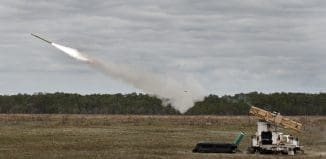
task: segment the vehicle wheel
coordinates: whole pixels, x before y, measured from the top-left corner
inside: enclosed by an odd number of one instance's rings
[[[256,149],[252,147],[248,147],[247,149],[247,153],[252,154],[254,154],[256,151]]]
[[[286,151],[282,151],[281,154],[284,155],[288,155],[288,152]]]

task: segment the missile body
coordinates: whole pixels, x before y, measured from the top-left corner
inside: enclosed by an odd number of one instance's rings
[[[31,33],[31,35],[44,41],[50,44],[52,44],[52,42],[39,36],[35,34]]]

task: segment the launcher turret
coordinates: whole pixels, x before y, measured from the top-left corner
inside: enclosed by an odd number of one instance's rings
[[[294,129],[292,130],[300,131],[302,127],[302,124],[300,123],[283,116],[279,113],[273,113],[257,107],[254,106],[253,105],[249,111],[249,114],[257,117],[271,123],[271,124],[275,124],[277,126],[281,126],[285,128]]]

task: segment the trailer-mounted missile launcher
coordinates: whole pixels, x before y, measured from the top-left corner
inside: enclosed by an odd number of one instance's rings
[[[273,154],[280,153],[284,154],[293,155],[300,151],[303,152],[302,148],[299,144],[299,139],[291,135],[287,135],[280,131],[280,127],[289,128],[296,131],[300,132],[301,127],[302,129],[302,124],[280,115],[280,113],[273,113],[254,106],[253,105],[248,113],[261,119],[257,121],[257,130],[255,134],[251,136],[251,145],[248,149],[248,152],[253,153],[257,153],[257,152],[262,154],[269,153]]]

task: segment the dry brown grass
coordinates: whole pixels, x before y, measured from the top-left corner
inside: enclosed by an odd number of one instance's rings
[[[288,158],[288,156],[252,155],[245,154],[241,152],[234,154],[195,154],[191,152],[194,145],[199,141],[207,140],[212,141],[221,141],[228,142],[232,141],[239,131],[243,131],[248,134],[251,134],[255,131],[255,125],[256,119],[248,116],[161,116],[135,115],[46,115],[2,114],[0,117],[0,158],[276,158]],[[295,156],[301,158],[320,158],[325,157],[326,145],[325,128],[326,130],[326,117],[301,117],[290,117],[302,122],[305,126],[304,131],[300,133],[290,131],[301,138],[301,142],[305,147],[306,155]],[[240,150],[244,151],[249,144],[249,135],[247,135],[240,146]]]

